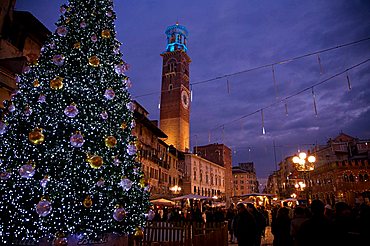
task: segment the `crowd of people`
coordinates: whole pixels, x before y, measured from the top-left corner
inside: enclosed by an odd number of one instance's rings
[[[334,206],[326,205],[321,200],[313,200],[309,206],[303,205],[290,206],[285,202],[281,205],[270,206],[266,208],[263,206],[256,206],[252,203],[242,204],[244,203],[233,204],[227,209],[219,207],[205,207],[201,209],[197,205],[193,209],[187,208],[177,208],[175,207],[154,209],[148,215],[148,220],[159,221],[188,221],[205,223],[210,222],[228,222],[229,239],[231,243],[236,243],[241,246],[261,246],[261,240],[265,235],[265,230],[267,226],[271,226],[271,231],[273,235],[273,246],[314,246],[370,245],[370,204],[366,203],[358,204],[352,207],[344,202],[338,202]]]

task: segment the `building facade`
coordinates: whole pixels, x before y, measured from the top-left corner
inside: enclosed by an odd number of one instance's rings
[[[315,199],[319,199],[328,204],[332,205],[339,201],[343,201],[352,205],[356,203],[360,203],[365,200],[369,200],[370,196],[370,140],[363,140],[341,133],[336,137],[330,140],[324,145],[319,145],[308,151],[316,157],[315,166],[314,170],[310,171],[298,171],[294,166],[292,160],[292,156],[285,158],[279,165],[279,170],[269,177],[267,189],[272,193],[276,192],[281,199],[295,197],[299,200],[304,200],[308,197],[310,200]],[[272,182],[277,182],[277,184],[272,184]]]
[[[50,32],[46,27],[31,14],[28,12],[14,10],[16,0],[4,0],[0,2],[0,102],[9,99],[12,92],[16,87],[16,74],[22,73],[27,64],[32,64],[36,62],[40,54],[40,51]],[[0,107],[4,106],[0,103]]]
[[[226,185],[225,174],[225,167],[220,165],[194,154],[189,153],[185,153],[185,169],[183,186],[185,194],[196,194],[204,196],[212,197],[216,196],[219,198],[225,198],[225,189]]]
[[[166,51],[161,54],[163,58],[161,95],[160,112],[160,129],[167,134],[168,138],[165,140],[168,145],[172,145],[181,152],[188,152],[190,147],[190,100],[189,77],[189,65],[191,61],[187,53],[187,42],[188,32],[185,27],[177,24],[170,26],[166,29],[167,41]]]
[[[139,160],[142,164],[142,168],[146,182],[150,183],[151,191],[151,198],[162,197],[170,198],[173,194],[170,188],[175,186],[180,187],[182,186],[182,174],[179,167],[179,157],[183,156],[179,151],[165,143],[163,140],[167,138],[166,134],[158,128],[156,121],[150,121],[148,118],[148,113],[139,103],[135,101],[135,108],[134,115],[136,124],[132,134],[137,137],[138,156]]]
[[[233,187],[232,164],[232,153],[230,148],[223,144],[213,143],[215,144],[211,144],[203,146],[195,146],[193,149],[194,153],[202,157],[203,158],[208,160],[225,168],[225,198],[228,203],[233,195]]]
[[[258,187],[258,183],[256,173],[253,162],[249,162],[245,163],[239,163],[239,165],[232,168],[233,181],[234,185],[233,195],[234,197],[238,197],[249,193],[255,193],[259,192]]]

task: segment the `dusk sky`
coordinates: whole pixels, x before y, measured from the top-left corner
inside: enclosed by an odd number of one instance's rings
[[[342,132],[361,139],[370,139],[370,0],[313,0],[309,1],[285,0],[121,0],[114,0],[117,15],[116,30],[123,54],[123,58],[130,66],[128,73],[134,85],[130,90],[132,97],[146,108],[151,120],[159,120],[158,104],[160,96],[162,65],[161,53],[165,51],[166,43],[165,29],[177,21],[189,30],[188,54],[192,60],[190,67],[190,82],[194,96],[191,105],[191,146],[213,143],[224,143],[233,150],[233,163],[254,161],[258,178],[267,178],[275,169],[275,163],[300,150],[306,150],[316,144],[322,145]],[[67,0],[16,0],[16,10],[29,11],[51,31],[55,31],[55,23],[60,15],[59,6]],[[262,124],[267,133],[262,135]],[[308,55],[317,51],[323,51],[318,54]],[[273,146],[275,141],[275,156]]]

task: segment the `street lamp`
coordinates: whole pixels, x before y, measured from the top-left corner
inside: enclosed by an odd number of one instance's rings
[[[174,194],[178,194],[181,190],[181,187],[177,185],[175,185],[169,188]]]
[[[310,186],[310,182],[307,182],[307,175],[309,172],[314,170],[314,164],[316,161],[316,157],[312,155],[308,155],[304,152],[300,152],[298,155],[293,157],[292,160],[295,165],[296,170],[298,171],[302,171],[303,173],[305,183],[309,183],[307,188],[306,185],[299,185],[298,189],[299,188],[301,188],[306,190],[306,194],[307,204],[308,205],[311,195],[309,192],[311,190]]]

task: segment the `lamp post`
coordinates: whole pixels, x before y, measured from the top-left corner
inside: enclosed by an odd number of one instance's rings
[[[292,160],[295,165],[295,168],[299,171],[303,172],[304,180],[305,184],[307,185],[299,185],[300,188],[305,189],[306,193],[306,196],[307,204],[308,206],[311,197],[310,190],[311,192],[311,187],[309,179],[307,179],[307,175],[309,172],[314,170],[314,164],[316,161],[316,157],[312,155],[308,155],[304,152],[300,152],[298,155],[293,157]]]
[[[181,191],[181,187],[177,185],[175,185],[169,188],[173,193],[175,195],[179,194]]]

